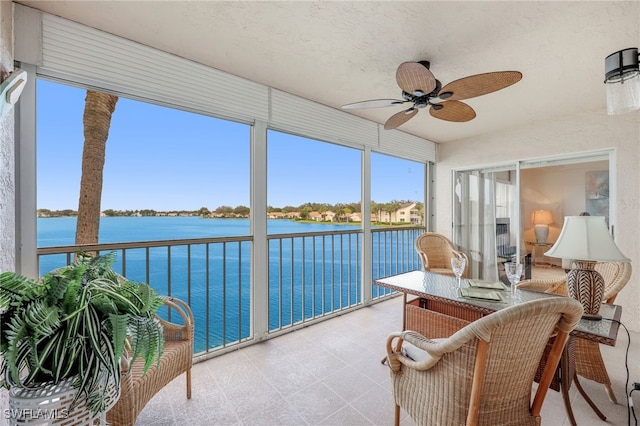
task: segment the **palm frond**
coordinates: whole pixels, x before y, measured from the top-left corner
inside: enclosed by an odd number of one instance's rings
[[[81,291],[81,282],[80,278],[78,278],[73,280],[69,280],[62,300],[61,305],[62,310],[66,313],[70,313],[76,308],[78,299]]]
[[[40,297],[42,292],[36,281],[30,278],[22,276],[12,272],[5,272],[0,274],[0,308],[5,308],[10,306],[18,306],[24,300],[30,300]]]
[[[109,320],[107,323],[112,339],[115,359],[118,360],[123,356],[125,348],[125,343],[128,337],[128,327],[130,316],[129,314],[109,314]]]
[[[46,302],[49,304],[57,304],[59,300],[63,299],[66,293],[68,287],[71,283],[71,281],[62,276],[52,274],[44,276],[41,282],[42,285],[48,285],[49,291],[46,297]]]
[[[156,318],[132,317],[129,323],[129,328],[130,340],[132,348],[132,362],[138,356],[142,356],[144,360],[144,371],[146,372],[156,359],[159,361],[164,345],[164,339],[162,326]]]
[[[28,344],[27,340],[29,336],[29,330],[26,322],[23,316],[15,316],[10,319],[9,323],[3,325],[3,333],[7,340],[7,348],[3,354],[5,360],[5,364],[8,369],[11,379],[15,382],[20,383],[20,359],[19,355],[21,347]]]
[[[27,305],[24,312],[24,318],[27,325],[30,329],[32,338],[40,339],[40,338],[51,335],[60,326],[59,309],[57,306],[46,305],[42,300],[37,300]]]

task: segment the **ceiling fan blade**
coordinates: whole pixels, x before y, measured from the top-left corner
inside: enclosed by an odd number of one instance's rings
[[[388,119],[384,125],[384,129],[387,130],[395,129],[405,123],[410,119],[418,113],[418,109],[412,108],[408,109],[395,114]]]
[[[449,83],[440,90],[438,97],[448,100],[463,100],[483,95],[497,91],[516,83],[521,80],[522,74],[517,71],[501,71],[474,75],[462,78]]]
[[[436,118],[453,122],[466,122],[471,120],[476,117],[475,111],[468,105],[462,102],[453,100],[453,101],[448,100],[439,104],[434,104],[429,110],[430,115]]]
[[[434,76],[428,68],[422,64],[417,62],[403,62],[398,68],[396,74],[396,79],[399,86],[403,91],[416,96],[420,96],[431,93],[436,87],[436,80]]]
[[[378,99],[374,100],[370,100],[347,104],[340,107],[343,109],[356,109],[375,108],[386,107],[403,104],[408,101],[401,100],[391,99]]]

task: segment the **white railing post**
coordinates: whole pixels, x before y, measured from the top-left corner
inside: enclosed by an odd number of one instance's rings
[[[362,259],[361,261],[362,283],[360,283],[362,290],[362,300],[364,305],[370,304],[372,300],[372,269],[373,265],[372,256],[372,247],[371,218],[371,149],[367,146],[362,153],[362,168],[361,221],[363,233],[362,238]]]
[[[268,318],[269,285],[268,266],[269,251],[267,237],[267,126],[265,122],[257,121],[252,128],[251,141],[251,234],[253,238],[251,255],[252,259],[251,277],[252,297],[252,334],[256,340],[262,340],[267,336],[269,327]]]

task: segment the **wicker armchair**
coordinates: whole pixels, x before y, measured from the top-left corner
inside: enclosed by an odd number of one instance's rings
[[[628,282],[631,276],[632,270],[631,263],[627,262],[597,262],[594,268],[596,270],[604,277],[605,285],[603,300],[607,303],[614,303],[617,295]]]
[[[421,234],[416,240],[415,245],[416,249],[421,259],[424,271],[429,271],[435,273],[449,275],[454,275],[450,261],[451,257],[464,257],[466,261],[466,266],[462,276],[466,278],[469,266],[469,259],[465,253],[457,250],[452,242],[444,236],[440,234],[429,232]]]
[[[387,351],[391,374],[395,406],[395,424],[399,425],[400,407],[404,408],[417,425],[538,425],[543,401],[570,333],[580,320],[583,310],[579,302],[573,299],[560,297],[535,300],[506,308],[472,322],[447,339],[429,340],[413,330],[390,335],[387,341]],[[547,359],[544,372],[532,403],[531,396],[534,378],[548,341],[555,334],[556,339]]]
[[[603,384],[608,397],[612,403],[618,403],[611,386],[611,382],[598,343],[577,337],[575,344],[576,373],[585,378]],[[617,294],[627,283],[631,277],[632,268],[630,262],[597,262],[594,268],[604,277],[605,285],[603,300],[607,303],[614,303]],[[555,279],[543,280],[532,280],[522,281],[517,287],[531,290],[564,295],[568,294],[566,283],[566,275]]]
[[[182,300],[170,297],[164,302],[169,310],[178,314],[181,318],[183,324],[177,324],[158,318],[164,329],[165,346],[159,364],[154,364],[143,374],[143,360],[138,358],[131,364],[125,361],[121,362],[121,392],[120,397],[114,407],[107,412],[107,423],[113,426],[133,426],[139,414],[150,399],[167,384],[182,373],[186,373],[186,398],[191,399],[191,371],[193,355],[194,329],[194,319],[190,307]]]

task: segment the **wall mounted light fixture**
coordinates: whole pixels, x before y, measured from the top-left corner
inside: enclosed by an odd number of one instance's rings
[[[605,82],[607,97],[607,111],[609,115],[616,115],[640,109],[640,72],[638,48],[628,48],[611,54],[605,58]]]
[[[16,68],[7,78],[0,83],[0,119],[2,119],[6,113],[8,113],[13,106],[18,100],[26,84],[27,78],[27,73],[24,71]]]

